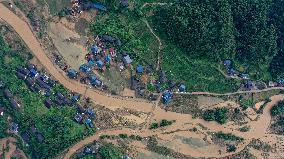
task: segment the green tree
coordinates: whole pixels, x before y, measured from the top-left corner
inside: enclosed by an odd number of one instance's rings
[[[106,144],[100,148],[99,153],[103,159],[121,159],[123,155],[120,149],[112,144],[113,143],[110,143]]]

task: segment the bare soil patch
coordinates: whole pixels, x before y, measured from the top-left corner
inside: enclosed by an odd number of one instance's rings
[[[85,56],[88,52],[86,48],[85,49],[85,45],[87,42],[87,38],[80,35],[66,27],[66,25],[60,22],[56,23],[51,22],[53,23],[50,23],[47,30],[49,35],[52,39],[55,46],[66,61],[71,67],[78,70],[81,64],[85,63]],[[72,27],[72,24],[68,25]]]

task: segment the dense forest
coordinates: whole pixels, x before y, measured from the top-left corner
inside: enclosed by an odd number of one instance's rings
[[[265,72],[270,71],[271,75],[275,80],[283,76],[284,66],[283,40],[284,38],[284,2],[280,0],[221,0],[217,1],[211,0],[205,0],[201,1],[197,0],[175,0],[170,4],[162,7],[157,11],[154,22],[159,26],[161,33],[166,33],[167,39],[173,42],[180,47],[187,56],[191,58],[202,59],[206,59],[212,62],[219,62],[228,58],[233,60],[235,64],[245,67],[245,71],[255,70],[255,78],[263,78]],[[263,79],[268,79],[271,77],[267,77]]]

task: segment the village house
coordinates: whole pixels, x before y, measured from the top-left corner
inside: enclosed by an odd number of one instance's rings
[[[72,96],[72,101],[77,102],[80,100],[81,95],[80,94],[76,94]]]
[[[125,66],[129,66],[132,62],[132,60],[129,55],[125,55],[127,56],[123,56],[123,62]]]
[[[137,73],[142,74],[144,71],[144,67],[142,65],[138,65],[136,69],[136,71]]]
[[[73,69],[69,69],[67,72],[68,77],[71,79],[76,79],[77,77],[78,72],[77,71]]]
[[[74,118],[77,123],[81,123],[83,119],[82,115],[81,115],[77,113]]]
[[[80,66],[79,70],[84,73],[87,73],[91,71],[91,67],[90,67],[86,64],[84,64]]]
[[[20,104],[14,99],[10,99],[10,103],[13,108],[16,109],[20,107]]]
[[[171,100],[173,96],[173,93],[169,91],[165,91],[162,96],[162,100],[164,104],[166,104],[170,103]]]
[[[52,103],[51,99],[48,99],[44,101],[44,105],[49,109],[52,107]]]
[[[12,122],[10,126],[10,131],[15,134],[19,133],[18,132],[19,127],[17,123]]]
[[[13,96],[10,90],[6,88],[4,91],[4,94],[6,98],[12,98]]]
[[[183,84],[182,83],[179,87],[179,92],[185,92],[186,90],[186,86]]]
[[[27,77],[27,76],[20,72],[17,72],[16,75],[19,79],[25,80]]]

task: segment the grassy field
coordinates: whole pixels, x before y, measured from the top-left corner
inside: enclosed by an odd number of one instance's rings
[[[44,6],[46,3],[48,6],[49,10],[51,14],[51,15],[55,15],[63,9],[63,8],[71,5],[71,1],[69,0],[37,0],[37,2],[39,5]]]
[[[157,55],[159,44],[156,38],[151,34],[142,18],[134,12],[129,10],[123,10],[119,11],[112,11],[107,14],[99,13],[96,19],[96,22],[92,25],[92,29],[95,33],[100,34],[109,34],[118,38],[122,40],[123,46],[118,50],[122,50],[130,52],[134,57],[136,59],[135,62],[140,62],[139,59],[150,64],[154,64],[157,59]]]
[[[74,122],[73,118],[76,112],[76,107],[54,107],[47,109],[42,102],[48,97],[30,91],[24,82],[16,77],[15,73],[17,66],[24,65],[28,63],[32,56],[19,39],[13,34],[6,29],[6,27],[1,27],[0,46],[0,79],[5,82],[7,88],[9,88],[13,94],[14,98],[21,104],[20,108],[16,110],[12,108],[9,101],[3,97],[3,90],[0,91],[0,103],[5,106],[7,113],[11,116],[13,121],[19,124],[19,136],[25,132],[29,132],[30,136],[28,151],[27,153],[39,156],[38,158],[46,158],[53,157],[74,143],[91,134],[95,131],[91,129],[87,129],[84,125],[80,125]],[[36,136],[31,133],[31,129],[34,125],[44,137],[44,141],[41,143],[36,140]],[[59,84],[57,84],[52,90],[52,92],[60,92],[66,95],[67,90]],[[6,45],[2,37],[13,37],[13,41]]]

